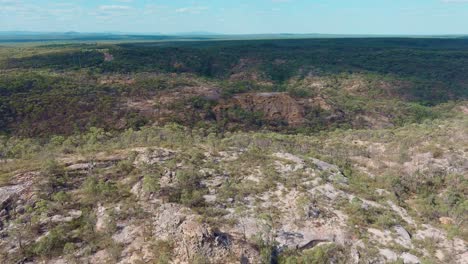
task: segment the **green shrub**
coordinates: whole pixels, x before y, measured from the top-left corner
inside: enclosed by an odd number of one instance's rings
[[[50,257],[56,255],[60,255],[64,249],[63,245],[66,244],[68,237],[66,230],[61,227],[56,227],[49,231],[49,232],[46,236],[42,238],[37,242],[32,245],[32,252],[36,255],[46,257]]]
[[[110,181],[106,181],[98,178],[94,176],[90,176],[83,182],[82,189],[83,195],[82,200],[84,203],[93,204],[104,201],[112,201],[119,198],[122,198],[122,194],[116,184]]]
[[[287,90],[287,91],[291,96],[300,98],[304,98],[313,96],[313,92],[309,89],[305,87],[289,87]]]
[[[289,251],[282,255],[280,255],[278,263],[283,264],[319,264],[330,263],[345,264],[349,262],[349,252],[343,247],[339,246],[335,244],[318,245],[312,249],[299,252]]]
[[[174,247],[173,242],[169,241],[162,240],[158,240],[152,243],[152,251],[154,255],[155,262],[158,264],[170,264],[173,256],[173,251]]]

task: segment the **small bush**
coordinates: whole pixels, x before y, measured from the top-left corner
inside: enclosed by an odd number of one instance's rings
[[[152,245],[155,262],[155,263],[160,264],[167,264],[171,263],[171,260],[173,256],[173,252],[174,246],[172,242],[163,240],[159,240],[152,243],[154,244]]]

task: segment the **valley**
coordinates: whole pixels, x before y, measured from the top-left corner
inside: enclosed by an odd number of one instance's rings
[[[0,46],[0,263],[384,263],[465,263],[468,258],[467,200],[468,184],[468,39],[458,38],[321,38],[311,39],[169,41],[130,43],[53,43]]]

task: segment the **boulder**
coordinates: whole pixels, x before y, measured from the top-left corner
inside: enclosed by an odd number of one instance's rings
[[[419,258],[409,253],[405,252],[400,257],[403,261],[406,264],[416,264],[420,263],[420,262]]]
[[[405,228],[400,225],[398,225],[394,227],[394,231],[395,231],[397,235],[396,242],[405,247],[410,248],[412,245],[411,239],[411,235],[409,233]]]
[[[1,187],[0,190],[0,210],[2,210],[6,207],[12,202],[14,198],[19,196],[21,192],[25,190],[26,186],[22,185],[14,185],[12,186]]]
[[[398,255],[393,251],[389,249],[380,249],[379,251],[380,255],[384,256],[388,261],[396,261],[398,259]]]

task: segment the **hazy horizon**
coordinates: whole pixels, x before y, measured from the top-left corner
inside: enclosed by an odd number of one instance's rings
[[[343,35],[467,35],[466,19],[468,15],[468,0],[362,0],[357,3],[340,0],[318,0],[314,1],[300,0],[241,0],[233,2],[214,0],[179,0],[175,1],[159,0],[103,0],[99,1],[83,0],[66,1],[62,0],[0,0],[0,31],[63,32],[105,33],[162,34],[171,34],[208,32],[230,35],[269,34],[320,34]]]
[[[318,33],[314,32],[306,33],[297,33],[281,32],[275,33],[269,32],[247,33],[231,33],[207,32],[203,31],[181,32],[130,32],[108,31],[97,31],[83,32],[70,30],[66,31],[36,31],[20,30],[4,31],[0,30],[0,34],[25,35],[31,34],[32,35],[65,34],[82,34],[84,35],[89,34],[104,35],[108,34],[113,35],[140,35],[155,36],[160,35],[165,36],[190,35],[194,35],[231,36],[240,36],[244,35],[246,36],[253,35],[251,36],[260,35],[294,35],[298,36],[302,35],[307,36],[311,36],[315,35],[320,36],[328,36],[326,35],[335,36],[390,36],[388,37],[397,36],[406,36],[410,37],[413,36],[417,37],[434,36],[434,37],[441,36],[467,36],[468,34],[399,34],[356,34],[334,33]]]

